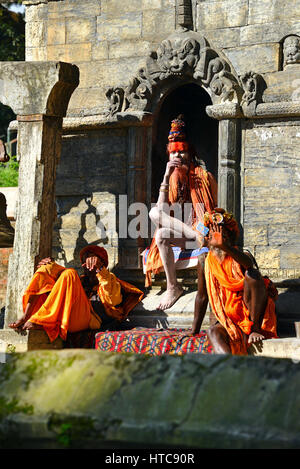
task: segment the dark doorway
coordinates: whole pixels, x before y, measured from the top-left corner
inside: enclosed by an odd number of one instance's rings
[[[213,173],[217,180],[218,174],[217,175],[218,162],[218,121],[209,117],[206,113],[205,109],[207,105],[212,105],[211,100],[207,92],[200,86],[192,83],[181,86],[177,88],[168,95],[163,102],[155,120],[156,122],[153,129],[152,173],[152,202],[156,202],[160,186],[167,162],[166,148],[171,121],[180,114],[185,114],[186,130],[188,141],[195,147],[198,158],[204,160],[207,170]]]

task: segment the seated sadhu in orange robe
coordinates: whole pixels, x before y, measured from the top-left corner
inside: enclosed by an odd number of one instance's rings
[[[259,271],[255,266],[255,261],[250,253],[242,252],[235,247],[239,234],[238,225],[233,216],[222,209],[217,208],[210,214],[206,213],[204,217],[204,223],[209,229],[207,240],[209,251],[202,265],[198,263],[198,300],[195,304],[195,311],[192,332],[195,334],[199,332],[206,310],[208,299],[218,322],[208,330],[208,335],[215,353],[247,354],[247,350],[250,344],[264,339],[277,337],[276,326],[275,301],[278,292],[269,280],[262,277]]]
[[[62,267],[54,262],[50,258],[44,259],[39,263],[38,268],[34,275],[23,296],[23,317],[8,326],[15,329],[44,329],[52,343],[59,335],[65,341],[69,332],[76,332],[88,329],[100,329],[108,322],[114,319],[121,322],[144,296],[142,291],[130,284],[119,279],[107,269],[108,263],[108,257],[105,248],[93,245],[88,245],[80,253],[81,264],[84,269],[84,275],[80,277],[75,269]]]
[[[171,122],[171,128],[168,138],[167,153],[169,158],[159,192],[159,196],[156,205],[150,210],[149,217],[157,227],[147,257],[145,283],[146,288],[151,285],[151,274],[155,275],[163,270],[165,271],[167,287],[157,308],[163,310],[170,308],[183,293],[183,288],[177,280],[174,257],[172,246],[177,246],[183,249],[187,247],[189,242],[196,242],[197,247],[202,246],[203,237],[202,232],[197,229],[199,222],[203,222],[204,212],[213,210],[217,203],[217,183],[213,175],[201,166],[196,165],[194,150],[186,138],[185,125],[182,114]],[[175,204],[180,208],[183,222],[176,217],[170,216],[170,207]],[[185,211],[189,206],[189,216]]]

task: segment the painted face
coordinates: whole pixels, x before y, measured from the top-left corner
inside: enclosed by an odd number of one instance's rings
[[[174,160],[175,159],[180,159],[183,167],[188,168],[190,163],[189,154],[187,151],[172,151],[171,153],[170,151],[169,157],[170,161]]]

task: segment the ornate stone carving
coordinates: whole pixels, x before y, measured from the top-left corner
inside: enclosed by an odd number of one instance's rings
[[[291,35],[287,37],[286,37],[283,43],[283,66],[285,67],[286,65],[295,64],[300,64],[300,37],[296,35]]]
[[[175,33],[162,42],[155,52],[151,52],[146,62],[146,66],[139,70],[137,74],[124,89],[119,87],[109,89],[106,94],[110,102],[108,115],[112,116],[118,112],[133,111],[150,111],[157,96],[161,97],[168,87],[189,82],[195,82],[206,88],[214,104],[228,102],[239,102],[243,93],[238,78],[234,76],[228,63],[212,48],[204,37],[192,31]]]
[[[262,95],[265,88],[265,83],[262,76],[252,71],[250,71],[241,76],[240,80],[244,91],[241,101],[241,105],[244,115],[248,117],[255,115],[256,106],[262,102]]]

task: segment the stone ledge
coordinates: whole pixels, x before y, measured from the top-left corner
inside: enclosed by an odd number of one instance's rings
[[[61,349],[63,346],[63,341],[58,337],[52,344],[50,341],[47,334],[44,331],[40,330],[25,331],[21,333],[19,333],[12,329],[2,329],[0,332],[0,350],[2,353],[17,352],[26,352],[31,350],[54,349]]]
[[[300,362],[300,338],[279,338],[277,339],[270,339],[262,341],[255,345],[252,345],[249,352],[252,355],[263,357],[288,358]]]
[[[9,355],[7,363],[1,366],[0,409],[0,448],[103,448],[111,451],[120,448],[224,448],[237,449],[270,448],[275,449],[300,448],[300,424],[298,412],[300,401],[299,393],[294,391],[300,387],[300,366],[290,360],[258,357],[196,355],[148,357],[144,355],[119,354],[101,352],[94,350],[52,350]]]

